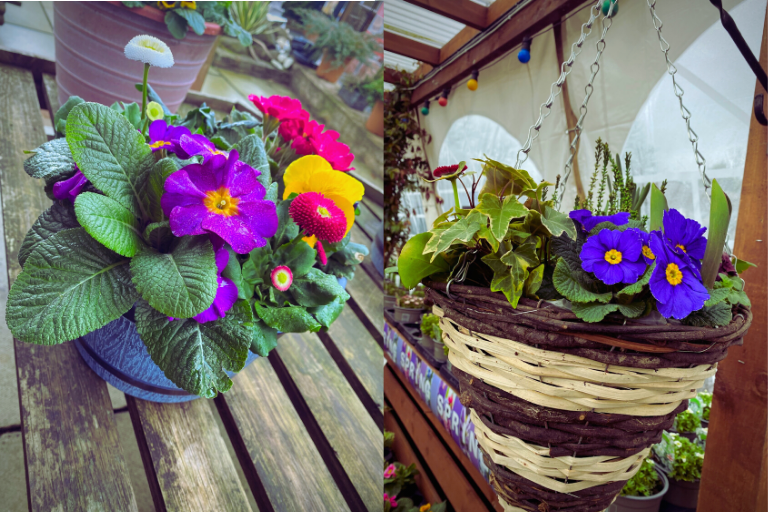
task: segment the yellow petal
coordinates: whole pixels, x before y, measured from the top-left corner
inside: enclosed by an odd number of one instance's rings
[[[333,171],[332,167],[324,158],[314,155],[309,155],[298,159],[290,164],[287,168],[283,177],[285,188],[283,199],[287,199],[292,193],[301,193],[315,190],[308,187],[310,178],[317,173],[324,171]]]
[[[328,195],[327,198],[332,200],[344,213],[347,223],[347,227],[345,232],[345,236],[350,230],[354,223],[355,219],[355,209],[353,203],[352,203],[343,197],[336,195]]]
[[[354,178],[340,171],[331,170],[318,172],[314,174],[309,178],[308,185],[308,190],[321,193],[326,197],[337,196],[345,198],[348,202],[353,203],[359,202],[363,198],[364,192],[364,187],[362,183]]]
[[[306,242],[310,247],[314,248],[315,245],[317,241],[317,236],[313,235],[308,237],[303,237],[302,240]]]

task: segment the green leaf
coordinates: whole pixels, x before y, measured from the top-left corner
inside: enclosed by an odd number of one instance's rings
[[[281,201],[277,206],[276,211],[278,218],[278,228],[271,240],[273,250],[275,250],[286,243],[291,241],[299,235],[299,228],[290,216],[289,209],[293,199],[290,199]]]
[[[103,326],[127,312],[139,297],[131,281],[128,265],[129,261],[104,247],[92,238],[81,228],[61,231],[40,242],[26,260],[24,268],[9,292],[6,319],[13,336],[22,341],[45,345],[53,345],[77,338]]]
[[[553,274],[553,282],[557,291],[570,301],[574,303],[597,301],[604,303],[610,302],[612,296],[612,292],[598,293],[589,289],[594,287],[595,282],[588,277],[587,274],[580,270],[572,271],[564,259],[559,259]]]
[[[655,262],[648,267],[647,267],[643,275],[639,279],[638,281],[625,287],[617,293],[619,295],[634,295],[641,292],[644,286],[648,284],[656,264]]]
[[[177,171],[181,168],[180,161],[171,157],[167,157],[157,161],[145,175],[143,179],[139,182],[138,190],[140,200],[150,219],[155,222],[159,222],[165,219],[161,204],[161,199],[164,192],[164,184],[168,176]]]
[[[424,247],[432,234],[428,232],[424,232],[412,237],[404,246],[397,261],[398,270],[403,286],[410,289],[414,287],[423,279],[437,273],[449,271],[449,265],[440,254],[434,260],[428,255],[423,254]]]
[[[167,221],[152,223],[147,226],[144,231],[144,238],[150,246],[161,252],[167,252],[171,245],[176,241],[169,226],[169,221]]]
[[[70,96],[68,100],[57,111],[54,116],[53,124],[56,131],[62,134],[66,134],[66,120],[69,113],[74,107],[85,101],[80,96]]]
[[[573,221],[565,214],[560,212],[549,206],[545,206],[544,214],[541,217],[541,222],[547,229],[551,235],[556,236],[564,232],[571,238],[576,238],[576,230]]]
[[[130,211],[111,198],[99,194],[88,192],[80,193],[75,202],[75,210],[78,222],[91,236],[106,247],[123,256],[132,257],[145,246],[141,233],[141,228],[138,221]]]
[[[477,233],[477,237],[480,239],[485,239],[492,248],[493,252],[498,252],[500,243],[492,233],[489,227],[485,226],[481,226],[480,230]]]
[[[94,186],[125,207],[137,217],[146,218],[147,214],[140,201],[140,184],[154,163],[151,148],[146,144],[142,135],[123,117],[110,108],[94,103],[83,103],[74,108],[68,116],[66,138],[78,167]]]
[[[526,279],[524,285],[524,296],[531,297],[535,296],[541,286],[544,274],[545,264],[541,264],[533,269],[529,269],[529,275]]]
[[[538,237],[529,238],[529,239],[513,250],[508,252],[501,257],[501,260],[508,265],[512,265],[510,258],[516,258],[521,266],[526,269],[537,266],[540,262],[536,250]]]
[[[177,244],[170,253],[161,253],[153,249],[146,249],[136,254],[131,261],[130,267],[134,283],[141,296],[155,309],[168,316],[175,318],[187,318],[195,316],[212,305],[218,288],[216,267],[213,248],[207,236],[186,236],[179,239]]]
[[[572,303],[572,312],[579,318],[588,323],[594,323],[602,321],[605,316],[619,309],[620,305],[618,304],[604,304],[597,302],[592,302],[588,303]]]
[[[474,235],[485,223],[485,219],[483,215],[476,211],[472,211],[468,216],[463,218],[448,228],[441,234],[440,239],[430,260],[434,261],[436,257],[449,248],[455,241],[468,242]]]
[[[335,298],[332,302],[322,306],[308,308],[308,312],[314,315],[314,316],[323,327],[330,327],[332,323],[336,320],[341,313],[343,309],[347,299],[345,299],[341,296]]]
[[[300,306],[311,307],[326,305],[334,301],[337,297],[341,297],[344,301],[348,300],[349,296],[341,286],[335,277],[324,273],[320,269],[312,268],[303,277],[294,277],[293,282],[289,290],[295,300]]]
[[[175,10],[170,10],[166,12],[165,21],[167,28],[176,39],[184,39],[187,31],[187,20],[175,12]]]
[[[731,205],[730,201],[718,183],[716,179],[712,181],[710,216],[705,254],[702,262],[701,273],[703,285],[708,288],[712,288],[717,277],[719,268],[722,261],[723,251],[731,215]]]
[[[222,277],[230,279],[235,285],[238,291],[238,299],[245,300],[251,300],[253,293],[252,287],[247,287],[243,282],[241,265],[238,259],[237,255],[231,247],[226,246],[229,256],[227,264],[222,272]]]
[[[735,257],[734,267],[738,274],[742,273],[746,270],[751,267],[757,267],[757,265],[753,263],[742,260]]]
[[[278,199],[278,183],[274,181],[267,189],[265,196],[265,200],[271,201],[277,205]]]
[[[238,151],[240,160],[260,172],[259,181],[266,189],[271,185],[271,176],[268,158],[263,141],[254,133],[243,138],[234,148]]]
[[[304,307],[299,306],[273,307],[263,306],[255,302],[254,307],[257,314],[268,326],[285,333],[292,332],[318,332],[322,326]]]
[[[252,286],[264,282],[264,276],[269,274],[271,271],[268,264],[272,253],[268,246],[253,249],[249,254],[249,258],[242,264],[242,274],[243,280]]]
[[[165,116],[171,116],[173,115],[167,107],[161,98],[156,92],[148,82],[147,86],[148,102],[153,101],[161,105],[163,109]],[[135,83],[134,85],[138,92],[143,94],[143,83]]]
[[[650,211],[649,231],[662,230],[663,213],[668,209],[666,198],[662,192],[657,188],[655,184],[652,184],[651,188]]]
[[[172,382],[188,392],[208,398],[213,398],[219,393],[231,389],[232,382],[225,371],[238,372],[244,367],[253,336],[253,315],[247,301],[239,301],[227,312],[226,317],[212,322],[200,323],[192,318],[169,321],[166,315],[154,309],[143,300],[137,304],[135,316],[137,330],[152,359]]]
[[[184,18],[188,24],[197,35],[203,35],[205,30],[205,21],[202,15],[199,13],[197,11],[185,8],[176,8],[174,12]]]
[[[732,319],[732,306],[724,302],[720,302],[712,306],[705,306],[700,310],[694,311],[681,321],[686,325],[701,327],[715,327],[728,325]]]
[[[443,232],[451,226],[446,225],[438,228],[434,228],[428,232],[432,235],[424,247],[424,255],[436,252],[436,250]]]
[[[483,188],[480,192],[480,196],[486,193],[490,193],[498,195],[506,188],[505,195],[519,195],[523,190],[536,189],[537,185],[536,181],[525,171],[521,169],[516,169],[491,159],[486,156],[485,159],[475,159],[484,164],[484,173],[486,177],[486,181]],[[513,182],[512,187],[508,186],[509,181]]]
[[[26,235],[22,244],[19,250],[18,257],[19,264],[23,267],[27,258],[30,256],[39,243],[47,239],[56,233],[63,230],[80,227],[75,216],[74,208],[71,205],[56,201],[51,207],[41,214]]]
[[[361,244],[354,243],[350,243],[342,249],[333,253],[330,258],[339,262],[345,265],[358,265],[363,262],[366,256],[368,256],[369,252],[367,247]]]
[[[513,307],[516,307],[523,293],[525,282],[529,274],[527,269],[518,258],[510,255],[511,251],[500,258],[495,254],[488,254],[481,259],[494,271],[494,276],[491,283],[491,291],[501,291]],[[504,261],[505,257],[508,263]]]
[[[272,259],[274,264],[273,268],[282,265],[287,266],[291,271],[294,279],[299,278],[307,274],[314,264],[317,257],[317,251],[309,246],[303,239],[283,245],[274,252]]]
[[[725,300],[731,293],[731,288],[717,288],[715,289],[707,289],[710,297],[704,304],[705,307],[713,306]]]
[[[262,357],[267,357],[270,351],[277,347],[277,330],[268,326],[262,321],[259,320],[254,322],[252,343],[251,341],[250,350]]]
[[[62,138],[52,140],[41,145],[33,152],[33,156],[24,161],[24,169],[27,174],[34,178],[43,179],[49,184],[66,179],[74,175],[75,171],[75,161],[66,140]]]
[[[490,221],[490,231],[497,240],[503,240],[507,232],[511,219],[517,217],[524,217],[528,210],[525,206],[521,204],[515,196],[506,196],[502,203],[496,195],[492,194],[485,194],[480,197],[480,202],[475,209],[488,217]]]
[[[636,318],[641,316],[645,312],[646,308],[646,301],[638,301],[627,304],[619,304],[619,312],[623,315],[628,318]]]

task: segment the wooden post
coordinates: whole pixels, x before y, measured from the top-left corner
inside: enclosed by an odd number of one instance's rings
[[[767,511],[765,484],[768,473],[766,451],[768,416],[766,405],[768,398],[768,259],[768,127],[761,126],[752,114],[750,127],[734,252],[759,266],[747,270],[743,275],[751,302],[754,319],[743,345],[730,348],[727,359],[721,363],[716,378],[704,466],[698,504],[698,512],[720,512],[724,511],[763,512]],[[768,54],[766,47],[768,36],[768,11],[764,27],[760,61],[764,69],[768,67]],[[729,46],[734,58],[740,58],[735,47]],[[754,94],[766,93],[758,83]]]

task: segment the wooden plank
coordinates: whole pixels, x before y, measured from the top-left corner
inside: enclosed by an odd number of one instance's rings
[[[384,369],[384,381],[385,397],[402,422],[404,427],[423,456],[426,463],[431,469],[438,483],[445,493],[447,498],[455,510],[493,510],[485,497],[477,491],[435,431],[430,425],[393,372],[388,364]],[[470,462],[468,467],[472,467]]]
[[[415,89],[411,100],[414,107],[437,94],[445,88],[451,86],[470,74],[473,69],[480,68],[506,53],[520,43],[526,35],[534,34],[552,24],[565,14],[584,3],[584,0],[538,0],[529,3],[524,6],[496,31],[474,47],[447,65],[428,80]]]
[[[358,316],[366,327],[380,334],[383,333],[383,302],[382,285],[376,281],[363,269],[358,269],[355,273],[355,277],[347,285],[347,291],[351,297],[352,307],[359,311]],[[371,242],[358,226],[354,226],[352,232],[352,242],[363,244],[370,248]],[[370,255],[365,259],[370,262]]]
[[[768,330],[768,179],[767,173],[768,127],[760,125],[752,114],[751,120],[734,250],[734,254],[759,265],[744,272],[743,276],[752,305],[753,322],[742,346],[731,347],[725,360],[719,364],[715,385],[698,508],[699,512],[713,512],[727,510],[759,510],[756,505],[760,490],[767,430],[766,403],[768,399],[768,351],[766,345]],[[766,11],[760,59],[763,68],[768,67],[768,13]],[[758,83],[754,94],[766,93]]]
[[[88,510],[97,504],[105,510],[138,510],[119,439],[106,383],[87,367],[71,343],[50,347],[15,342],[15,350],[30,511],[69,510]],[[30,71],[0,64],[0,182],[9,284],[13,282],[21,270],[17,260],[18,252],[26,232],[39,215],[50,203],[43,191],[42,183],[31,178],[23,171],[24,149],[33,149],[46,140],[35,85]]]
[[[257,502],[262,512],[270,510],[302,512],[312,510],[335,511],[346,511],[350,510],[289,398],[269,360],[265,358],[259,358],[235,377],[232,389],[215,400]]]
[[[150,484],[156,503],[165,503],[165,510],[191,512],[226,511],[241,512],[251,511],[246,492],[242,486],[224,440],[221,436],[210,406],[203,398],[188,402],[163,404],[146,401],[127,396],[127,402]],[[156,509],[163,510],[157,504]]]
[[[440,60],[440,49],[429,45],[414,39],[410,39],[399,34],[385,30],[384,35],[384,49],[391,52],[423,62],[433,65],[439,64]]]
[[[369,247],[379,230],[381,230],[383,225],[381,219],[377,217],[371,209],[367,207],[367,205],[363,203],[359,203],[358,206],[360,213],[355,220],[355,227],[360,229],[368,240],[368,242],[364,244]]]
[[[383,476],[382,433],[373,420],[317,336],[310,333],[284,335],[278,342],[278,353],[338,459],[368,510],[375,510],[381,506],[381,489]],[[361,325],[360,331],[365,332]]]
[[[43,87],[46,103],[45,107],[49,112],[51,121],[55,133],[56,126],[55,128],[54,116],[60,107],[58,99],[58,91],[55,76],[47,73],[42,74],[43,82]]]
[[[458,33],[440,49],[440,61],[441,63],[445,61],[480,32],[479,30],[471,27],[465,27]]]
[[[487,17],[489,9],[478,3],[468,0],[405,0],[410,4],[415,5],[473,28],[482,30],[488,26]]]

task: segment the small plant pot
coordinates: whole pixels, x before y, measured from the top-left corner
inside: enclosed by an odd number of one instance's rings
[[[664,497],[667,493],[669,489],[669,481],[664,473],[657,469],[657,472],[663,484],[663,488],[656,494],[649,496],[619,496],[615,502],[610,506],[607,512],[659,512],[660,507]]]
[[[345,104],[354,109],[362,112],[367,106],[367,100],[365,94],[358,91],[353,90],[343,87],[339,91],[338,95],[343,100]]]
[[[667,493],[663,498],[663,502],[680,507],[695,509],[697,508],[700,480],[692,482],[681,481],[669,478],[669,489]]]
[[[702,428],[708,428],[709,422],[710,421],[706,420],[702,419],[701,422]]]
[[[402,324],[409,323],[420,323],[423,310],[420,309],[404,308],[396,306],[394,308],[394,315],[395,321]]]
[[[447,362],[447,356],[444,351],[444,343],[441,341],[434,341],[433,355],[436,360],[442,363]]]
[[[334,67],[332,63],[332,58],[328,56],[327,51],[324,51],[322,60],[316,71],[317,76],[332,83],[336,83],[342,75],[346,66],[351,59],[346,59],[342,65]]]
[[[367,130],[376,135],[382,137],[384,132],[383,125],[384,105],[382,101],[377,101],[374,106],[368,119],[365,126]]]
[[[422,333],[418,343],[421,346],[429,352],[432,352],[436,343],[432,338],[432,337],[424,333]]]
[[[397,307],[397,297],[393,295],[384,295],[383,307],[386,311],[387,310],[393,309]]]

